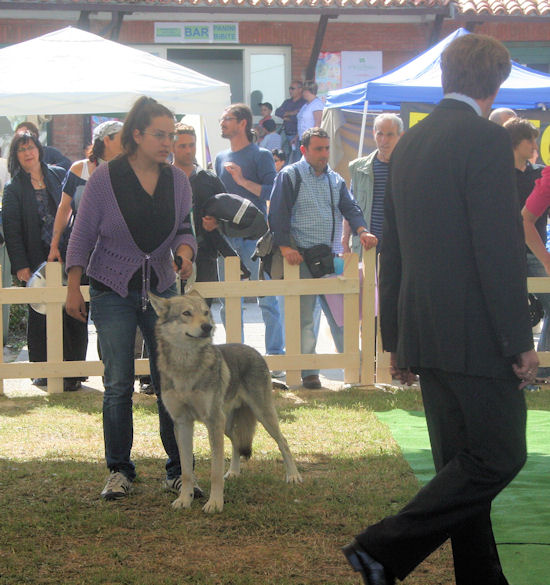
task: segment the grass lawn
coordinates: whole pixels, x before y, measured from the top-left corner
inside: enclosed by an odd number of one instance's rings
[[[349,569],[339,549],[365,526],[398,509],[417,491],[418,483],[388,430],[376,417],[374,412],[396,408],[421,411],[419,391],[409,390],[393,394],[372,390],[349,389],[336,392],[281,392],[276,395],[281,424],[305,481],[302,485],[286,485],[282,460],[274,442],[261,427],[255,439],[252,459],[244,464],[241,477],[226,483],[224,512],[208,516],[201,511],[203,501],[195,502],[191,510],[177,512],[169,506],[175,496],[160,491],[164,465],[154,398],[135,394],[133,456],[139,473],[132,496],[121,502],[104,502],[98,497],[107,475],[104,465],[101,414],[102,393],[88,392],[13,399],[0,397],[0,581],[2,585],[44,584],[213,585],[358,585],[361,579]],[[448,546],[435,553],[404,582],[408,585],[450,585],[454,583]],[[202,487],[209,490],[209,450],[205,427],[196,424],[195,435],[196,473]],[[528,394],[530,408],[550,409],[550,390]],[[226,458],[230,457],[230,445],[226,439]]]

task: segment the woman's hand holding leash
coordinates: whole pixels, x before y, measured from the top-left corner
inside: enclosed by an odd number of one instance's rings
[[[192,259],[193,255],[193,251],[191,247],[185,244],[178,248],[174,257],[174,269],[182,280],[187,280],[191,276],[193,268],[193,264]]]
[[[192,262],[187,258],[179,256],[175,256],[175,270],[178,274],[181,280],[187,280],[192,272]]]

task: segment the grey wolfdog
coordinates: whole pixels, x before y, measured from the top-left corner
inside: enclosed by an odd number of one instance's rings
[[[258,419],[278,444],[286,469],[286,482],[302,482],[286,440],[280,431],[278,418],[272,399],[272,382],[266,362],[256,350],[243,344],[212,345],[214,325],[210,311],[204,300],[197,292],[185,295],[164,299],[150,294],[151,303],[158,316],[156,331],[159,370],[161,378],[162,400],[173,420],[182,469],[182,484],[179,496],[171,505],[175,508],[190,508],[193,498],[193,426],[195,420],[203,422],[207,428],[211,450],[211,490],[209,499],[202,509],[209,514],[223,509],[224,465],[224,432],[232,441],[232,455],[230,467],[224,478],[238,477],[240,470],[240,455],[250,458],[256,423]]]

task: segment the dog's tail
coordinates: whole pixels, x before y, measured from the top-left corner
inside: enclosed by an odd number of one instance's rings
[[[257,421],[256,417],[250,407],[244,404],[232,411],[230,420],[227,421],[228,425],[227,432],[239,454],[247,459],[251,458],[252,450],[252,444]]]

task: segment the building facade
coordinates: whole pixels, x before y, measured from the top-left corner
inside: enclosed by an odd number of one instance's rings
[[[158,0],[123,2],[93,2],[74,0],[70,2],[12,0],[0,2],[0,46],[11,45],[72,25],[173,61],[230,84],[233,102],[242,101],[251,105],[255,114],[259,115],[258,103],[268,101],[276,107],[287,97],[290,81],[295,78],[306,79],[320,74],[319,63],[326,63],[332,88],[338,81],[339,67],[344,80],[344,56],[353,56],[358,62],[373,57],[380,74],[409,60],[460,26],[498,38],[508,46],[515,60],[546,72],[550,72],[550,3],[541,1],[486,2],[475,0],[442,1],[436,0],[413,1],[321,0]],[[74,159],[82,156],[84,146],[89,142],[88,121],[81,116],[55,116],[49,124],[48,141]],[[99,76],[102,64],[97,63]]]

